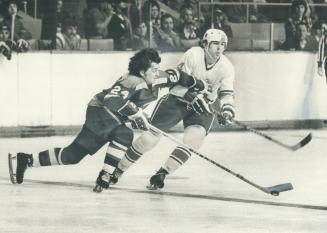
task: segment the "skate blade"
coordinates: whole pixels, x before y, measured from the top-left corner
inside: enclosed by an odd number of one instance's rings
[[[101,186],[97,185],[93,188],[93,192],[97,193],[101,193],[103,190],[103,188]]]
[[[16,156],[12,156],[12,154],[8,153],[8,160],[9,174],[10,180],[12,184],[16,184],[16,174],[14,173],[13,164],[13,159],[16,159]]]

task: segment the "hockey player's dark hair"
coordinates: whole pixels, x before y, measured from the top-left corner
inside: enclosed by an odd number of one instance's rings
[[[140,71],[144,71],[148,70],[151,66],[151,63],[159,63],[161,62],[161,58],[156,50],[151,48],[145,48],[147,49],[143,49],[136,53],[130,60],[128,69],[130,74],[137,76],[140,76]]]

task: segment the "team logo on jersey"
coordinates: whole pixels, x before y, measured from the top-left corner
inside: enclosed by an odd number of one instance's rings
[[[177,70],[173,69],[170,69],[165,72],[168,74],[168,75],[170,82],[174,83],[178,82],[179,78],[179,72]]]

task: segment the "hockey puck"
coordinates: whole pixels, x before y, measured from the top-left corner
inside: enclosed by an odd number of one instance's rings
[[[275,191],[273,191],[272,190],[271,195],[275,196],[279,196],[279,192]]]

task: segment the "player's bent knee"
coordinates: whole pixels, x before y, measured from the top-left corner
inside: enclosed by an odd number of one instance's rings
[[[63,165],[71,165],[79,163],[89,152],[87,150],[76,143],[73,142],[72,144],[67,147],[64,148],[61,153],[60,159]]]
[[[184,134],[183,142],[188,145],[192,145],[192,148],[196,149],[200,148],[201,145],[206,135],[206,131],[204,127],[199,125],[191,125],[193,126],[189,126],[185,129]]]
[[[133,131],[125,126],[122,125],[122,126],[117,127],[113,134],[114,134],[112,139],[122,145],[126,147],[130,147],[132,144],[134,137]]]
[[[144,131],[141,136],[136,139],[133,143],[133,147],[139,152],[143,154],[144,153],[154,148],[161,138],[161,136],[162,135],[153,133],[150,131]]]

